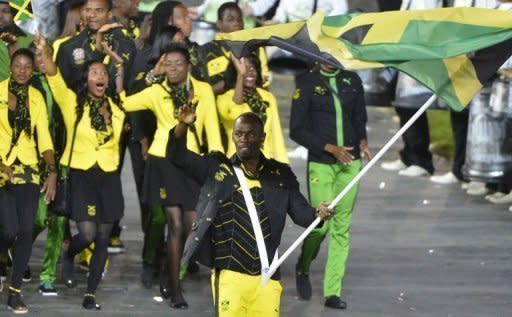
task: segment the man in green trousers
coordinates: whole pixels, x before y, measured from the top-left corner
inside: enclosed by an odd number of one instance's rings
[[[320,64],[310,71],[298,77],[296,81],[296,89],[293,96],[290,126],[290,135],[293,140],[308,149],[308,181],[310,204],[314,206],[323,201],[331,201],[345,188],[361,169],[361,155],[371,160],[371,154],[367,146],[366,125],[367,118],[362,83],[357,74],[339,69],[327,64]],[[333,218],[325,222],[321,228],[315,228],[305,240],[296,267],[296,275],[297,289],[300,297],[307,300],[311,298],[312,290],[309,278],[310,266],[318,253],[322,242],[329,232],[330,240],[324,278],[323,294],[325,298],[325,306],[338,309],[346,309],[346,302],[341,299],[342,283],[349,251],[349,232],[353,207],[354,207],[359,186],[354,186],[344,197],[336,207]]]

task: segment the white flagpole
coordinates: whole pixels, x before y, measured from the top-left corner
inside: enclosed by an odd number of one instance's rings
[[[438,97],[436,95],[432,95],[395,135],[394,135],[364,167],[330,204],[328,208],[333,209],[339,202],[359,181],[368,171],[389,149],[405,132],[435,101]],[[321,220],[320,218],[316,218],[313,222],[284,253],[280,256],[278,260],[272,262],[268,271],[266,272],[262,272],[262,277],[261,284],[265,285],[278,268],[286,259],[302,242],[313,229],[317,227]]]

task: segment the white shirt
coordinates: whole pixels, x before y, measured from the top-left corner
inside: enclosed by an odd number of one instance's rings
[[[439,7],[442,7],[442,0],[403,0],[402,3],[400,10],[414,10],[427,9],[431,9]]]
[[[276,22],[283,23],[307,20],[313,13],[314,0],[281,0],[279,5],[273,18]],[[348,10],[348,4],[346,0],[318,0],[317,5],[317,11],[322,11],[326,16],[347,14]]]
[[[454,7],[468,7],[487,8],[492,9],[497,7],[498,4],[496,0],[455,0],[453,6]]]

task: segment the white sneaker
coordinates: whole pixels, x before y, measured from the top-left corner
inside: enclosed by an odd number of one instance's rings
[[[469,195],[475,196],[479,196],[487,194],[489,190],[488,190],[483,182],[471,181],[468,186],[466,193]]]
[[[301,146],[298,147],[292,151],[288,152],[288,157],[290,158],[306,160],[308,156],[308,151],[305,147]]]
[[[455,175],[454,175],[451,171],[444,174],[430,177],[430,180],[435,183],[442,184],[451,184],[459,182],[459,181]]]
[[[512,203],[512,191],[511,193],[504,195],[501,197],[493,199],[494,200],[489,200],[491,203],[496,204],[508,204]]]
[[[427,170],[417,165],[412,165],[404,169],[399,171],[398,174],[404,176],[412,177],[416,177],[425,176],[429,174]]]
[[[512,212],[512,206],[509,207],[509,212]]]
[[[398,171],[406,169],[407,167],[400,159],[396,159],[398,160],[384,162],[381,164],[381,168],[385,169],[383,170],[394,171]]]
[[[494,192],[496,193],[489,194],[485,196],[485,199],[492,202],[492,200],[494,200],[498,198],[500,198],[506,195],[505,193],[499,192]]]

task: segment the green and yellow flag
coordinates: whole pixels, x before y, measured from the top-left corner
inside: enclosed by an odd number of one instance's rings
[[[512,12],[473,8],[445,8],[443,9],[381,12],[377,13],[358,13],[346,15],[325,17],[319,12],[306,21],[264,27],[218,35],[219,39],[225,40],[237,56],[244,54],[246,50],[258,45],[275,45],[320,61],[328,61],[346,69],[353,70],[382,67],[391,67],[408,74],[420,82],[445,101],[455,110],[462,110],[512,53]]]
[[[14,17],[14,21],[21,21],[33,18],[33,14],[31,4],[31,0],[10,0],[10,3],[9,3],[12,8],[16,10],[16,13]]]

